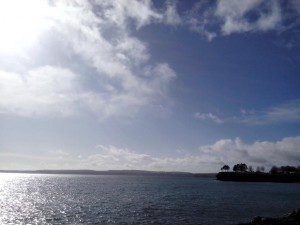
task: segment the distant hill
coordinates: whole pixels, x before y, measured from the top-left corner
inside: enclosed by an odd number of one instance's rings
[[[105,171],[87,170],[0,170],[0,173],[17,173],[38,174],[66,174],[87,175],[134,175],[155,176],[186,176],[209,177],[213,177],[216,175],[214,174],[200,173],[194,174],[196,173],[182,172],[176,171],[172,172],[158,171],[134,170],[109,170]]]

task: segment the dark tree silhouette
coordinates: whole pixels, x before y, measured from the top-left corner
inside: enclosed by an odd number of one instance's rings
[[[273,166],[270,171],[271,174],[278,174],[279,172],[279,168],[275,166]]]
[[[292,173],[296,172],[297,168],[296,170],[296,167],[292,166],[283,166],[280,168],[282,174],[283,173]]]
[[[233,171],[238,172],[246,172],[248,168],[246,164],[245,163],[242,163],[234,165],[233,170]]]
[[[297,168],[293,166],[283,166],[279,167],[273,166],[270,171],[271,174],[289,174],[293,173],[300,174],[300,167],[297,167]]]
[[[250,165],[248,170],[249,172],[253,172],[253,167],[251,166]]]
[[[222,172],[223,170],[227,172],[228,170],[229,172],[230,168],[228,165],[224,165],[221,169]]]

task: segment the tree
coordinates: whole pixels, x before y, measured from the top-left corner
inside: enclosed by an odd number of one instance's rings
[[[247,171],[248,168],[246,164],[242,163],[241,165],[240,163],[240,171],[243,172]]]
[[[296,167],[290,166],[282,166],[281,168],[281,172],[284,173],[292,173],[296,172]]]
[[[249,172],[253,172],[253,167],[251,166],[250,165],[248,170]]]
[[[230,168],[228,165],[224,165],[221,169],[222,172],[223,170],[227,172],[228,170],[229,172]]]
[[[233,171],[238,172],[246,172],[248,168],[246,164],[245,163],[242,163],[234,165],[233,170]]]
[[[275,166],[273,166],[270,171],[271,174],[278,174],[279,172],[279,168]]]
[[[273,166],[270,171],[271,174],[285,174],[296,173],[300,173],[300,167],[297,168],[293,166],[283,166],[279,167]]]
[[[299,174],[300,174],[300,166],[297,167],[295,172]]]

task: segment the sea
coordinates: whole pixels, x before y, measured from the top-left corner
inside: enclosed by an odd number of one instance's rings
[[[218,181],[212,178],[169,176],[99,175],[65,175],[9,174],[1,173],[0,178],[0,224],[138,224],[167,224],[174,225],[178,224],[209,225],[231,225],[243,222],[250,222],[255,216],[272,217],[278,217],[300,207],[300,184],[233,182],[226,182]]]

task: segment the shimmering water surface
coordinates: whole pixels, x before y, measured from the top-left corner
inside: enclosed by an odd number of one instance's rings
[[[208,178],[176,177],[130,176],[99,176],[53,175],[5,174],[0,174],[0,224],[201,224],[205,225],[228,224],[235,224],[239,222],[247,221],[257,215],[266,216],[278,216],[300,207],[300,184],[249,183],[223,182]]]

